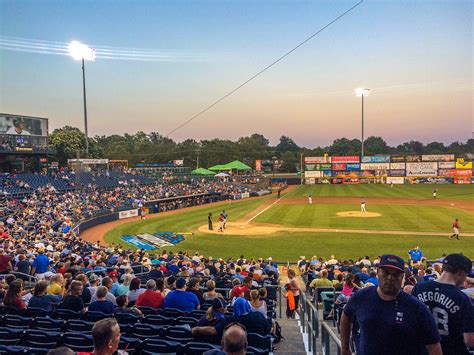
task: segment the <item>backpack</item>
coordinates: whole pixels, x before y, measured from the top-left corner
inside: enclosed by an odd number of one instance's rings
[[[275,321],[274,324],[274,334],[273,334],[275,339],[274,340],[274,344],[278,343],[282,340],[280,339],[284,339],[283,335],[282,337],[281,327],[277,321]]]

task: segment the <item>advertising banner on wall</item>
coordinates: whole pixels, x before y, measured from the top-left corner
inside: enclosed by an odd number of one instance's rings
[[[343,179],[343,184],[360,184],[360,179],[358,178],[347,178]]]
[[[358,163],[350,163],[346,164],[346,170],[349,171],[357,171],[361,170],[361,165]]]
[[[313,164],[318,163],[331,163],[331,157],[327,156],[325,157],[305,157],[305,163]]]
[[[321,163],[320,166],[320,170],[324,170],[323,171],[327,170],[331,170],[332,168],[332,164],[328,163]]]
[[[464,158],[458,158],[456,162],[456,169],[468,169],[472,170],[473,164],[472,166],[472,161],[465,161]]]
[[[332,158],[332,163],[359,163],[360,161],[360,157],[358,156],[335,156],[333,157]]]
[[[315,167],[318,165],[320,164],[305,164],[305,171],[309,171],[320,170]]]
[[[454,183],[457,184],[471,184],[471,180],[473,179],[466,177],[454,177]]]
[[[422,159],[421,155],[410,155],[405,157],[407,163],[408,162],[421,162],[422,160]]]
[[[393,169],[395,170],[390,170],[389,172],[389,176],[399,177],[401,176],[405,176],[406,172],[404,169]]]
[[[362,163],[385,163],[390,162],[390,156],[388,155],[384,156],[380,155],[381,156],[364,156],[362,159]]]
[[[67,160],[68,164],[74,163],[91,164],[91,165],[96,164],[107,164],[109,163],[109,159],[69,159]]]
[[[132,210],[120,211],[119,214],[119,219],[122,219],[134,217],[138,216],[138,209],[134,209]]]
[[[422,155],[422,161],[446,161],[444,162],[450,161],[454,161],[455,159],[455,158],[454,154],[433,154],[429,155]]]
[[[184,164],[184,160],[182,159],[178,160],[174,160],[173,163],[175,166],[183,166]]]
[[[406,176],[437,176],[437,162],[419,162],[415,163],[407,163],[406,166]]]
[[[405,177],[387,177],[387,181],[386,179],[387,184],[404,184]]]
[[[332,171],[330,170],[324,170],[323,172],[323,176],[326,177],[328,177],[332,176]]]
[[[332,170],[334,171],[339,170],[344,170],[342,171],[346,170],[346,164],[342,163],[338,163],[334,164],[333,162],[332,166]]]
[[[307,178],[309,179],[305,179],[305,184],[310,185],[314,185],[316,181],[315,178]]]
[[[392,163],[393,162],[404,162],[406,161],[405,156],[397,155],[393,155],[390,158]]]
[[[321,171],[305,171],[305,178],[317,178],[322,177],[322,175]]]
[[[439,169],[454,169],[456,165],[454,161],[449,161],[451,162],[439,162],[438,165]]]
[[[255,163],[256,171],[261,171],[262,169],[262,160],[256,160]]]
[[[406,166],[407,165],[403,162],[397,162],[393,163],[390,163],[390,169],[393,170],[401,170],[401,169],[405,170]]]
[[[361,166],[361,170],[388,170],[390,167],[390,163],[362,163]]]

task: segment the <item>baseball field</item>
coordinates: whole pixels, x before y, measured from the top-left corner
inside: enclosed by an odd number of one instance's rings
[[[207,256],[220,257],[238,256],[243,253],[246,257],[269,257],[281,261],[296,261],[301,254],[309,258],[314,255],[328,257],[333,253],[338,258],[356,258],[367,255],[372,258],[388,252],[406,256],[407,251],[418,244],[428,258],[437,258],[443,253],[462,252],[470,257],[474,257],[474,185],[346,185],[314,185],[288,188],[278,200],[275,194],[265,197],[219,203],[163,213],[147,217],[146,221],[134,220],[123,220],[102,225],[85,232],[83,237],[93,240],[102,239],[110,243],[121,243],[128,247],[132,246],[119,239],[125,235],[164,232],[185,233],[186,240],[167,250],[197,252]],[[452,223],[457,217],[462,228],[460,240],[449,240],[448,236],[452,233]],[[217,217],[224,208],[228,215],[225,232],[217,232]],[[210,211],[214,216],[214,231],[208,231],[207,216]],[[366,203],[366,213],[359,212],[362,198]],[[433,200],[432,191],[437,188],[437,198]],[[312,195],[312,205],[308,200],[308,194]]]

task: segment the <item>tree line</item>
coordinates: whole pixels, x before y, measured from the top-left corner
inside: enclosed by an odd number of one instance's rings
[[[339,138],[334,140],[331,145],[324,147],[319,146],[312,149],[298,146],[292,138],[284,135],[280,137],[279,143],[275,146],[270,145],[270,141],[263,135],[255,133],[246,137],[241,137],[235,141],[223,139],[200,140],[188,139],[179,143],[156,132],[146,133],[140,131],[134,134],[89,137],[89,158],[104,158],[129,161],[129,166],[133,166],[139,163],[171,163],[177,159],[184,159],[184,165],[194,167],[208,167],[218,164],[224,164],[237,159],[253,167],[256,159],[267,160],[273,160],[277,159],[283,161],[281,170],[287,172],[294,172],[299,167],[301,153],[305,156],[342,155],[361,155],[361,141],[357,139]],[[466,143],[454,142],[448,145],[438,142],[424,143],[412,140],[393,147],[389,146],[382,137],[370,136],[365,141],[364,145],[365,155],[396,154],[406,155],[411,154],[455,154],[459,156],[474,152],[474,139],[469,139]],[[85,157],[85,137],[82,131],[75,127],[67,126],[54,130],[49,137],[49,144],[56,152],[55,158],[61,165],[65,165],[70,158]]]

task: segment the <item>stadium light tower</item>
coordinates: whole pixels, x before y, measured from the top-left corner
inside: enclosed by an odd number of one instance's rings
[[[86,145],[86,158],[89,154],[88,129],[87,118],[86,91],[85,78],[85,61],[94,61],[96,57],[94,49],[89,47],[88,46],[77,41],[72,41],[69,45],[69,53],[72,58],[76,60],[82,60],[83,88],[83,92],[84,114],[84,126]]]
[[[360,96],[362,99],[362,115],[361,119],[362,123],[361,132],[361,155],[363,158],[364,154],[364,96],[368,96],[370,91],[370,89],[366,88],[357,88],[355,91],[357,96]]]

